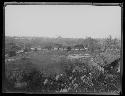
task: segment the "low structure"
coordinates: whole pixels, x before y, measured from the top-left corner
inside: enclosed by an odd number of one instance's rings
[[[115,72],[120,72],[120,58],[119,58],[115,60],[111,62],[111,63],[104,66],[104,69],[109,72],[112,70],[117,71]]]
[[[58,50],[58,48],[56,47],[53,48],[54,50]]]
[[[31,48],[31,50],[35,50],[35,48]]]
[[[80,50],[77,48],[73,49],[76,50]]]
[[[68,59],[81,59],[89,57],[92,57],[88,54],[83,54],[85,55],[81,54],[72,54],[68,56]]]
[[[22,50],[17,51],[16,53],[18,54],[24,52],[23,48]]]

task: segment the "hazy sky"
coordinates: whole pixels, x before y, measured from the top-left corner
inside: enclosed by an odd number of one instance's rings
[[[121,35],[121,7],[117,6],[101,6],[81,5],[7,5],[5,8],[5,35],[14,36],[36,36],[55,37],[60,36],[64,37],[83,38],[90,36],[92,37],[99,38],[106,37],[110,35],[113,37],[118,37],[118,39]]]

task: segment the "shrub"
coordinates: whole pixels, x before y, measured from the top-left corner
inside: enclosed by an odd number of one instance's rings
[[[9,54],[7,55],[11,56],[9,57],[16,56],[16,51],[9,51]]]
[[[10,62],[6,64],[5,69],[5,73],[6,81],[7,81],[9,85],[13,85],[14,88],[14,84],[17,82],[27,82],[28,84],[29,80],[33,80],[32,79],[30,79],[35,77],[28,78],[31,76],[37,76],[35,78],[38,77],[39,75],[38,71],[36,70],[38,69],[35,69],[33,64],[26,59],[22,61],[23,60],[21,60],[13,62]],[[37,84],[39,82],[37,81],[39,80],[35,79],[36,81]]]

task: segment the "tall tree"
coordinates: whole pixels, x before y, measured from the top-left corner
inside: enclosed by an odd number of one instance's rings
[[[117,39],[116,41],[115,39],[113,40],[111,35],[110,34],[108,38],[105,39],[107,40],[105,40],[103,45],[104,47],[103,51],[104,53],[107,49],[111,49],[114,44],[116,44]]]
[[[71,51],[71,47],[69,45],[67,48],[67,51]]]
[[[92,53],[96,50],[100,50],[100,46],[101,47],[96,39],[94,39],[90,37],[89,37],[87,38],[86,38],[84,42],[84,46],[86,46],[91,53],[92,51]]]

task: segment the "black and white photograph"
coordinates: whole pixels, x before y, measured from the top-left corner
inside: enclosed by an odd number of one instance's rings
[[[122,92],[122,62],[123,57],[122,56],[122,33],[122,7],[115,3],[106,5],[105,3],[101,4],[81,3],[64,3],[66,2],[58,3],[60,2],[53,3],[42,2],[38,3],[10,3],[6,3],[4,7],[4,21],[5,33],[4,40],[5,45],[4,50],[5,50],[4,55],[4,71],[3,73],[5,78],[1,80],[4,82],[2,88],[4,93],[24,93],[28,94],[32,93],[45,94],[109,94],[114,95]]]

